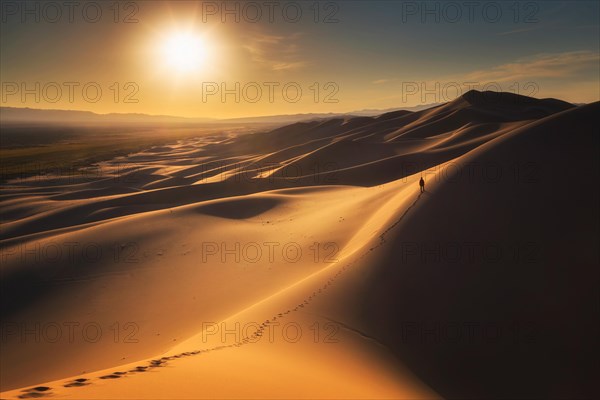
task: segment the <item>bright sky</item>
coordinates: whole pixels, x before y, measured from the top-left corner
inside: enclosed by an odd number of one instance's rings
[[[1,2],[0,62],[3,106],[84,110],[101,113],[124,112],[219,118],[316,112],[339,112],[406,107],[448,101],[472,88],[508,91],[539,97],[554,97],[573,102],[599,101],[600,86],[599,29],[599,1],[501,1],[463,2],[361,1],[207,2],[195,1],[67,2]]]

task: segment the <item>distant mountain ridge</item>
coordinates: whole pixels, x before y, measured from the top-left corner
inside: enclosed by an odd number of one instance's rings
[[[135,122],[162,123],[210,122],[215,120],[208,118],[190,119],[181,117],[162,115],[153,115],[137,113],[116,113],[100,114],[89,111],[50,109],[41,109],[13,107],[0,107],[0,121],[5,123],[98,123],[108,122],[137,123]]]
[[[379,110],[375,109],[366,109],[345,113],[317,113],[289,114],[266,116],[231,118],[227,119],[209,118],[194,118],[165,115],[154,115],[139,113],[116,113],[100,114],[89,111],[50,109],[38,109],[26,107],[0,107],[0,122],[5,123],[52,123],[56,124],[125,123],[172,123],[179,124],[216,123],[291,123],[304,120],[333,118],[343,116],[373,116],[400,109],[416,111],[432,107],[438,104],[427,104],[418,106],[405,108],[395,108]]]
[[[401,114],[416,112],[442,107],[446,109],[454,109],[469,106],[473,108],[484,108],[488,110],[500,107],[502,112],[506,112],[506,106],[518,107],[521,112],[525,109],[538,110],[536,117],[546,114],[549,109],[565,109],[575,105],[556,99],[539,99],[506,92],[478,91],[472,90],[449,102],[425,104],[412,107],[401,107],[385,109],[365,109],[343,113],[306,113],[220,119],[216,118],[194,118],[165,115],[154,115],[139,113],[116,113],[100,114],[89,111],[50,109],[38,109],[26,107],[0,107],[0,123],[63,124],[102,124],[106,123],[141,124],[201,124],[244,123],[277,124],[282,125],[311,120],[323,120],[337,118],[352,118],[375,117],[384,119]]]

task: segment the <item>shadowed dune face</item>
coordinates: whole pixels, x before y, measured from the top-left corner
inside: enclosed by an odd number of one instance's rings
[[[495,171],[516,172],[515,167],[522,164],[521,175],[498,176],[497,182],[485,184],[466,173],[432,179],[431,187],[393,233],[386,255],[382,256],[360,285],[362,297],[346,298],[359,313],[364,329],[390,348],[425,382],[447,398],[542,398],[588,397],[597,390],[593,376],[597,373],[597,337],[600,331],[597,297],[600,274],[598,270],[598,186],[590,184],[598,180],[598,132],[594,117],[600,110],[598,103],[553,116],[499,138],[456,160],[456,166],[465,172],[470,165],[493,165]]]
[[[282,203],[282,201],[273,197],[266,198],[239,199],[232,199],[208,202],[197,207],[195,209],[198,213],[229,219],[246,219],[255,217],[268,211]]]
[[[136,324],[138,345],[117,342],[22,342],[15,324],[5,331],[1,361],[2,391],[62,379],[39,387],[72,386],[82,398],[106,398],[114,386],[130,397],[147,397],[168,382],[184,382],[191,372],[206,368],[192,362],[184,369],[171,368],[138,381],[122,379],[117,368],[96,378],[88,373],[162,355],[176,348],[180,355],[208,345],[197,341],[206,321],[271,321],[272,315],[304,324],[338,322],[347,341],[327,350],[307,342],[294,349],[281,340],[258,348],[267,361],[239,380],[259,381],[267,371],[308,396],[319,396],[307,388],[330,384],[331,396],[350,379],[362,397],[434,397],[467,398],[588,396],[593,391],[595,338],[598,333],[597,313],[598,243],[598,103],[578,107],[552,99],[537,100],[514,95],[471,92],[452,102],[420,112],[397,111],[379,116],[304,122],[261,133],[238,135],[227,133],[188,139],[98,164],[101,175],[32,177],[7,183],[0,194],[3,224],[0,234],[3,322],[37,321],[42,323],[95,322],[108,331],[115,322]],[[438,337],[434,344],[417,329],[451,322],[488,324],[506,333],[515,328],[520,336],[472,342]],[[507,252],[499,259],[429,259],[428,246],[450,244],[491,244]],[[214,357],[215,370],[197,378],[207,387],[233,364],[248,362],[236,352]],[[313,358],[323,362],[308,385],[296,382],[295,356],[308,366]],[[250,393],[234,387],[214,396],[265,396],[258,385]],[[340,357],[354,369],[331,363],[322,354]],[[140,373],[163,363],[131,367]],[[425,176],[425,193],[419,194],[418,179]],[[65,244],[72,244],[73,255],[65,258]],[[102,255],[92,261],[83,248]],[[62,258],[48,251],[62,247]],[[281,252],[292,243],[296,253]]]

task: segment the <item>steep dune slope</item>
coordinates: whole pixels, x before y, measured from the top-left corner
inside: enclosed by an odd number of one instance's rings
[[[595,103],[548,117],[488,143],[430,174],[427,193],[393,232],[393,239],[367,274],[353,283],[360,288],[360,295],[341,296],[361,329],[390,347],[401,360],[424,381],[446,398],[563,397],[593,398],[598,394],[594,376],[597,372],[598,296],[598,186],[591,183],[598,181],[598,132],[595,117],[600,110],[600,103]]]

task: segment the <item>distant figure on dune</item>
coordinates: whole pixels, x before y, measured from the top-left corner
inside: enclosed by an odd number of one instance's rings
[[[425,182],[423,178],[424,177],[421,177],[419,183],[420,187],[420,191],[421,193],[425,192]]]

